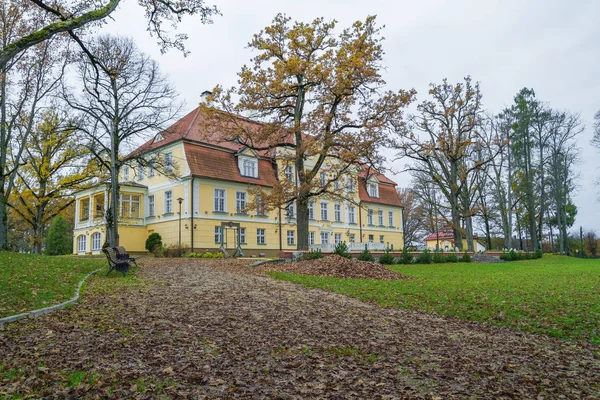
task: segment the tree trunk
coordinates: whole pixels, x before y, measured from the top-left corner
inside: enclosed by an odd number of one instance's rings
[[[470,252],[474,252],[473,228],[472,225],[472,217],[473,216],[469,215],[465,218],[466,231],[468,250]]]
[[[6,181],[6,172],[7,152],[9,148],[6,125],[6,76],[7,72],[5,68],[3,68],[0,77],[0,249],[8,249],[8,231],[7,208],[7,194],[5,189]]]
[[[309,200],[305,195],[301,194],[298,198],[297,203],[297,233],[298,237],[297,244],[297,250],[308,250],[309,246],[308,239],[309,222],[308,217],[308,204]]]

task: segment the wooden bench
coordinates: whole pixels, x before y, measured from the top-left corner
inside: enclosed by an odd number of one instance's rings
[[[109,267],[109,270],[106,275],[107,276],[114,270],[122,273],[125,277],[127,273],[131,266],[129,259],[120,259],[117,252],[115,248],[110,248],[108,247],[101,250],[106,254]]]
[[[138,257],[133,257],[128,254],[123,246],[119,246],[115,248],[119,257],[117,258],[121,259],[125,259],[129,261],[131,263],[138,267],[137,262]]]

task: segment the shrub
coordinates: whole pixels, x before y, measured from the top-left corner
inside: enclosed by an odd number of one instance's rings
[[[185,247],[180,248],[176,245],[171,245],[163,247],[162,252],[163,252],[163,256],[169,258],[178,258],[184,256],[184,254],[189,253],[189,248],[183,248]]]
[[[304,254],[302,259],[305,260],[309,260],[320,259],[324,257],[320,248],[316,250],[312,250],[305,253]]]
[[[447,262],[451,263],[455,263],[458,262],[458,258],[456,254],[449,254],[446,258]]]
[[[145,244],[145,248],[150,252],[154,254],[157,257],[161,256],[163,247],[161,235],[155,232],[150,234],[146,240]]]
[[[383,255],[381,255],[379,259],[379,263],[388,265],[393,264],[394,264],[395,260],[394,256],[391,253],[389,249],[386,249]]]
[[[429,250],[425,249],[427,250],[422,251],[418,257],[416,262],[419,264],[428,264],[432,263],[432,258],[430,250]]]
[[[471,256],[466,252],[465,252],[461,258],[460,261],[463,262],[468,263],[472,262]]]
[[[539,259],[543,257],[543,253],[541,249],[537,249],[535,253],[536,257],[536,259]]]
[[[411,254],[409,252],[407,248],[404,248],[401,255],[399,259],[399,262],[402,264],[412,264],[414,260],[414,256]]]
[[[434,253],[432,259],[433,263],[445,263],[447,260],[445,256],[444,256],[442,252],[437,251],[435,252]]]
[[[57,216],[53,221],[49,229],[46,239],[46,246],[44,250],[44,254],[49,255],[61,255],[73,253],[73,241],[71,237],[70,230],[66,221],[62,216]]]
[[[345,241],[341,242],[339,242],[335,247],[334,254],[336,254],[342,257],[346,258],[351,259],[352,257],[348,250],[348,247]]]
[[[363,261],[375,261],[375,258],[367,248],[365,248],[360,254],[358,257],[358,260]]]

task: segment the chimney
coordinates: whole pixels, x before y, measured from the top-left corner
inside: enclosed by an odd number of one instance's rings
[[[201,93],[200,100],[201,103],[206,105],[207,103],[208,105],[208,97],[212,95],[212,92],[210,91],[205,91]]]

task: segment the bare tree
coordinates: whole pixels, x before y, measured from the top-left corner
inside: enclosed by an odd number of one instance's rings
[[[103,5],[100,1],[86,0],[57,0],[50,2],[39,0],[10,0],[10,4],[18,4],[22,10],[22,14],[28,14],[22,29],[15,31],[15,35],[8,40],[0,51],[0,69],[4,67],[22,52],[61,33],[65,33],[71,36],[79,45],[84,46],[79,36],[82,32],[82,28],[87,28],[99,24],[115,11],[118,6],[123,0],[107,0]],[[183,41],[188,37],[184,34],[176,34],[172,36],[168,29],[163,26],[169,22],[174,29],[185,15],[201,15],[201,23],[210,23],[212,15],[219,14],[215,6],[210,7],[205,5],[203,0],[141,0],[137,2],[144,8],[148,24],[148,31],[155,36],[163,52],[170,48],[175,48],[185,52]],[[3,7],[7,7],[6,1],[2,0]]]
[[[586,247],[589,252],[590,256],[594,258],[597,257],[598,253],[598,246],[599,248],[598,238],[595,231],[591,230],[584,235],[585,248]]]
[[[118,227],[119,171],[123,165],[135,163],[145,166],[154,161],[134,156],[125,159],[124,152],[134,139],[155,134],[163,129],[176,116],[180,109],[176,101],[176,92],[159,70],[157,63],[138,50],[131,39],[106,35],[99,37],[89,45],[90,51],[80,56],[77,66],[81,89],[73,90],[64,89],[64,97],[69,106],[81,114],[78,128],[86,134],[89,140],[88,148],[97,161],[110,174],[111,192],[106,218],[107,228],[107,240],[112,247],[118,245]]]

